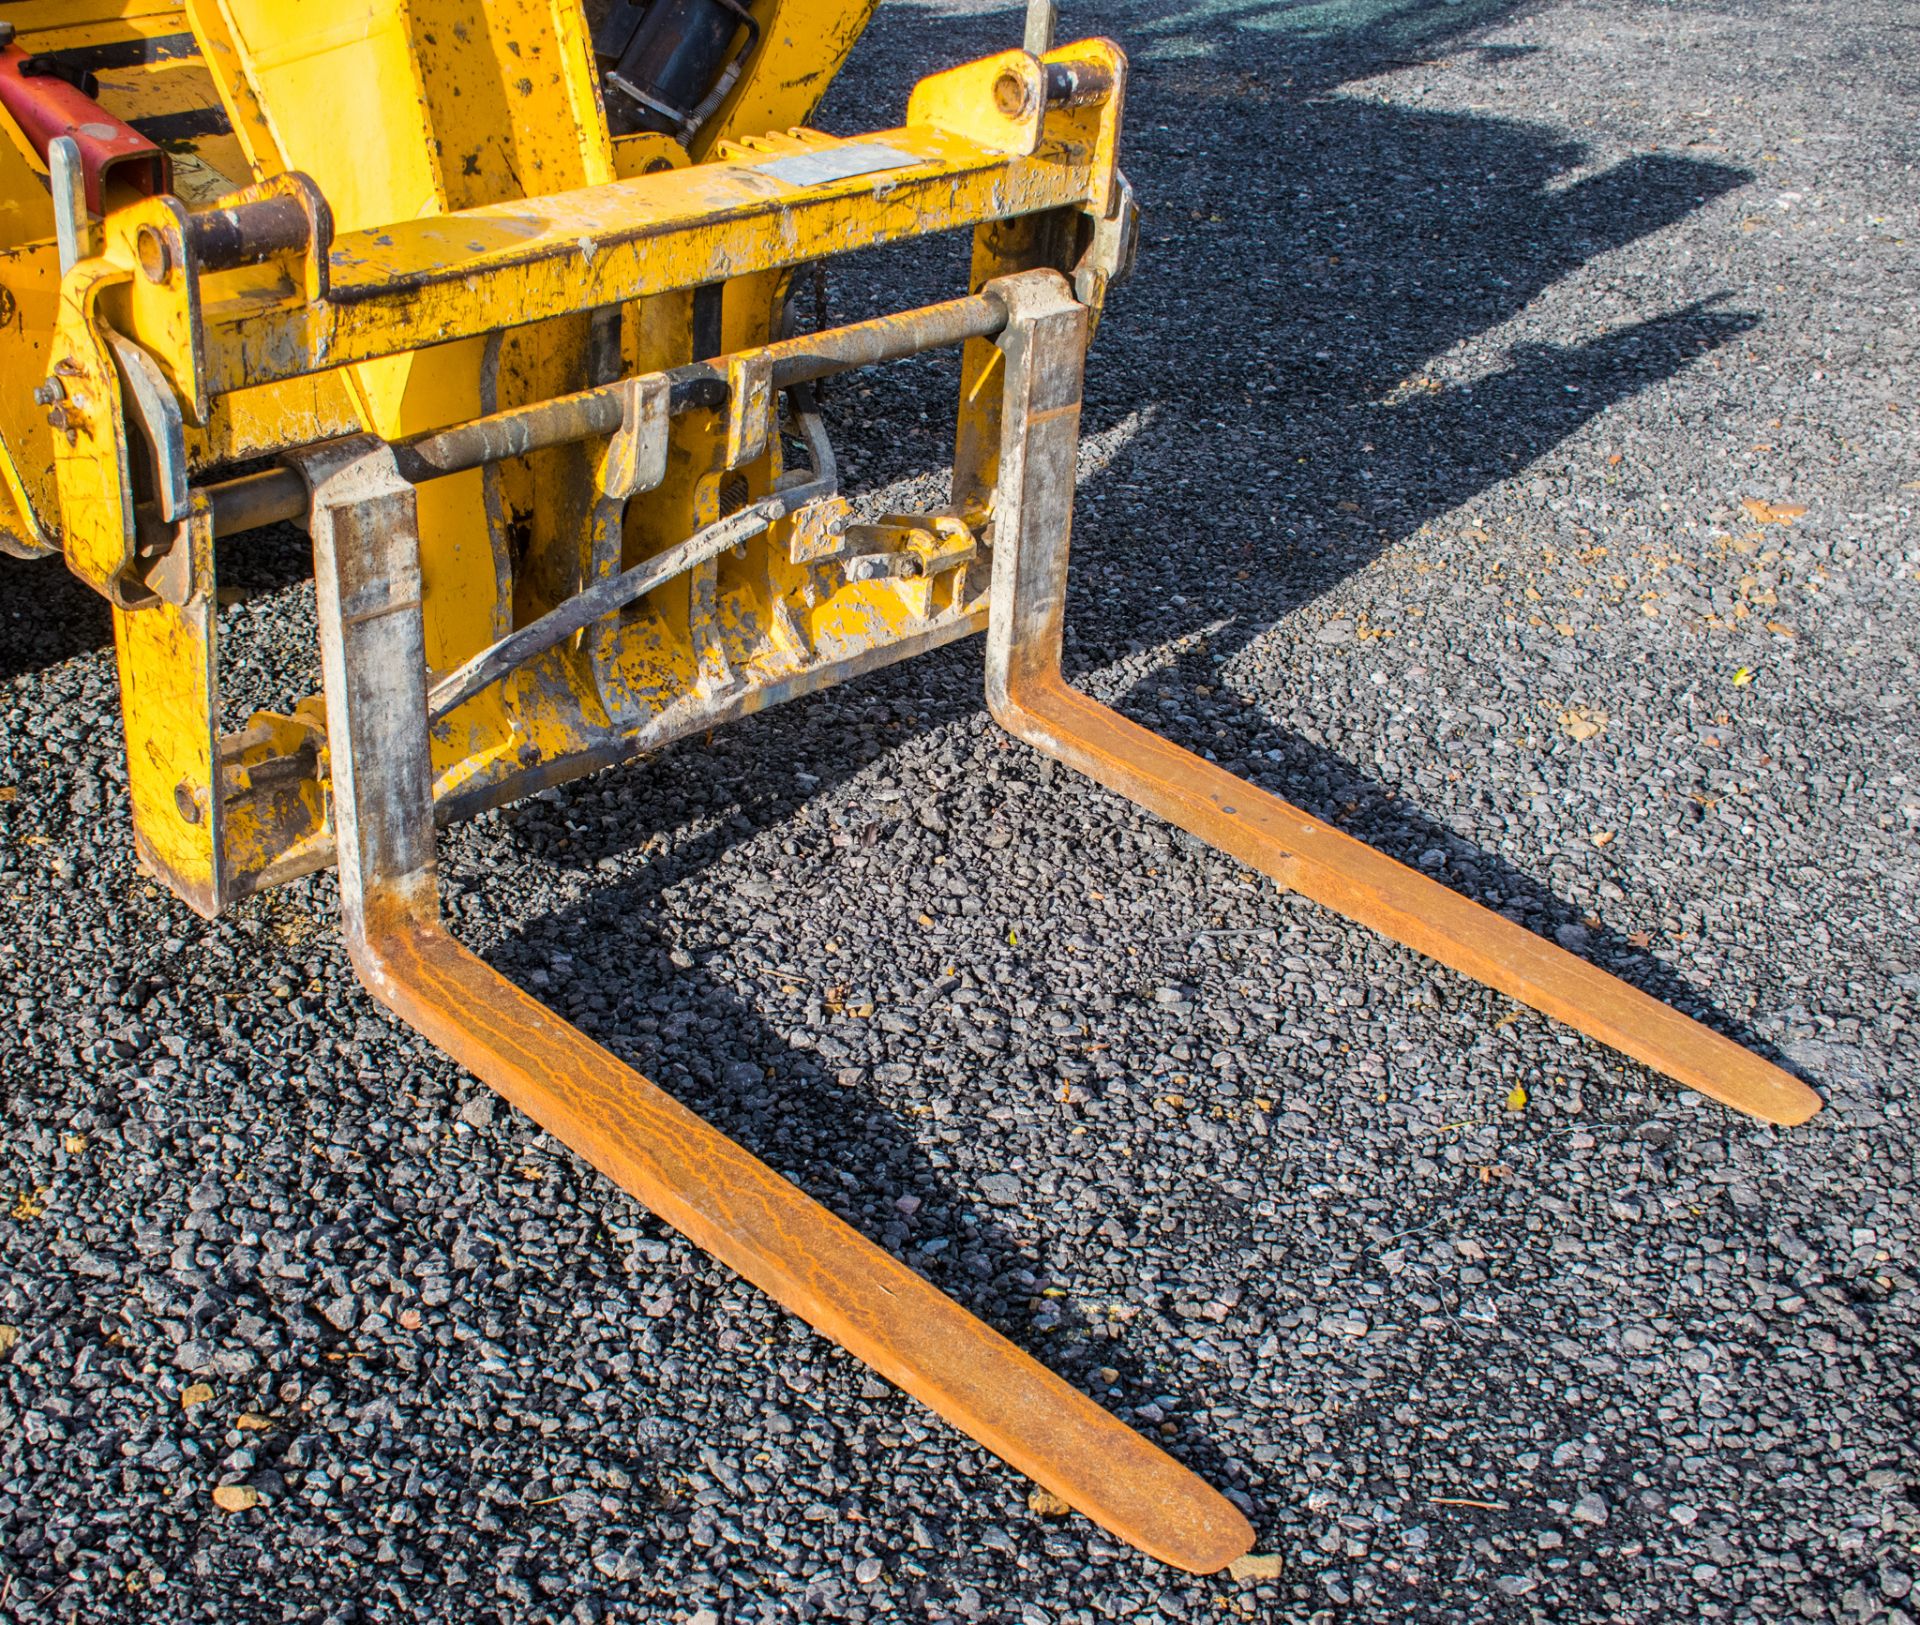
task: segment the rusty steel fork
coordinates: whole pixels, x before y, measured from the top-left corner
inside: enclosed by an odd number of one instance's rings
[[[1249,1549],[1253,1532],[1238,1510],[1205,1483],[458,944],[445,930],[438,907],[415,492],[398,473],[390,446],[367,439],[321,448],[303,458],[309,485],[343,915],[350,952],[363,983],[383,1003],[676,1229],[957,1427],[1121,1538],[1163,1561],[1194,1572],[1213,1572]]]
[[[454,941],[438,906],[416,499],[388,444],[366,438],[321,446],[300,459],[309,486],[343,920],[357,973],[378,999],[679,1231],[1002,1458],[1140,1550],[1191,1572],[1214,1572],[1251,1547],[1252,1527],[1221,1495]],[[1060,672],[1061,624],[1088,313],[1055,272],[1000,277],[989,290],[1005,305],[986,689],[994,716],[1019,736],[1292,888],[1558,1018],[1702,1092],[1776,1123],[1802,1122],[1821,1102],[1804,1084],[1634,989],[1067,688]]]
[[[1539,1010],[1689,1087],[1754,1117],[1782,1125],[1800,1124],[1821,1108],[1821,1099],[1808,1085],[1742,1047],[1542,938],[1153,733],[1067,686],[1061,672],[1062,622],[1088,314],[1056,274],[1037,271],[991,284],[1010,310],[998,342],[1005,358],[987,653],[986,693],[994,718],[1018,737],[1304,896]]]

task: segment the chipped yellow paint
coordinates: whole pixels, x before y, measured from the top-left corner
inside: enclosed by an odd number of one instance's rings
[[[716,163],[619,180],[539,199],[537,208],[518,200],[482,205],[448,218],[423,218],[334,237],[331,299],[317,304],[290,295],[284,273],[271,265],[226,273],[204,291],[196,334],[182,289],[155,288],[139,321],[143,341],[178,380],[197,374],[212,393],[496,332],[503,326],[564,315],[942,231],[1051,210],[1082,210],[1109,185],[1110,157],[1045,141],[1032,158],[1011,157],[931,126],[909,126],[860,138],[901,152],[900,168],[799,189],[782,183],[753,163]],[[133,265],[132,233],[157,219],[155,209],[124,210],[109,225],[104,257]]]
[[[1040,61],[1021,50],[1012,50],[930,76],[915,87],[908,105],[908,124],[945,130],[989,150],[1021,156],[1032,154],[1038,145],[1043,124],[1044,82]]]
[[[7,17],[21,36],[31,37],[33,49],[63,49],[142,36],[160,36],[176,32],[185,26],[179,0],[17,0],[8,7]]]
[[[191,557],[192,595],[179,607],[163,602],[135,611],[116,608],[113,615],[136,844],[145,862],[195,908],[212,915],[222,903],[223,807],[215,767],[219,750],[213,538],[203,506],[186,527]]]
[[[618,365],[631,376],[691,360],[693,289],[722,284],[721,350],[733,354],[769,343],[796,265],[947,229],[977,231],[973,283],[1035,265],[1071,267],[1079,218],[1106,210],[1113,193],[1123,59],[1103,40],[1061,48],[1048,61],[1091,67],[1110,92],[1079,107],[1044,107],[1042,64],[1014,50],[923,82],[901,127],[852,139],[894,149],[895,166],[803,184],[770,164],[853,145],[803,127],[872,10],[871,0],[777,0],[756,7],[764,42],[691,154],[664,136],[607,137],[579,8],[568,0],[190,0],[186,6],[36,1],[8,13],[68,44],[193,32],[200,54],[103,75],[103,98],[127,118],[220,104],[233,128],[175,152],[183,201],[198,208],[233,187],[313,181],[331,209],[330,297],[313,298],[321,266],[297,253],[217,274],[188,275],[180,200],[145,200],[115,211],[95,230],[100,252],[34,307],[32,374],[59,365],[68,391],[60,430],[0,418],[0,450],[50,446],[68,564],[114,600],[137,836],[151,866],[204,911],[332,861],[324,708],[308,696],[220,741],[211,546],[184,607],[156,600],[133,549],[135,469],[148,453],[129,426],[105,332],[125,335],[150,355],[179,397],[192,476],[365,429],[394,439],[586,387],[607,347],[593,313],[619,311]],[[547,652],[434,725],[434,793],[445,817],[464,814],[980,629],[986,618],[985,560],[952,563],[926,542],[923,576],[853,582],[834,558],[792,562],[789,520]],[[725,414],[690,412],[673,421],[666,480],[608,520],[594,502],[604,447],[554,447],[417,487],[426,655],[438,674],[602,576],[633,566],[774,487],[784,471],[780,439],[729,469]],[[999,352],[979,341],[967,348],[955,501],[977,534],[993,469]],[[139,253],[142,228],[173,247],[157,269]],[[0,483],[0,527],[23,500],[18,477]]]
[[[0,118],[0,250],[11,250],[28,243],[51,240],[54,230],[54,215],[47,188],[46,169],[11,119]]]
[[[191,0],[188,9],[206,36],[220,40],[210,63],[228,114],[246,141],[257,175],[299,170],[320,185],[338,230],[374,229],[489,203],[603,184],[614,179],[612,152],[595,91],[592,60],[579,6],[538,0],[498,0],[483,9],[455,0],[322,0],[293,9],[276,0]],[[438,669],[456,665],[510,628],[506,559],[489,520],[486,478],[476,473],[438,482],[420,493],[423,570],[439,611],[428,623],[428,662]],[[489,396],[485,337],[462,344],[395,351],[353,369],[348,383],[364,426],[389,440],[478,416],[508,402]],[[580,387],[586,379],[561,377],[547,392]],[[549,332],[546,342],[563,347],[579,335]],[[263,384],[275,374],[261,369],[245,381]]]
[[[0,392],[0,550],[29,556],[57,548],[58,495],[55,487],[51,438],[44,409],[32,400],[31,385],[46,374],[60,291],[57,252],[51,240],[0,252],[0,378],[9,382]],[[0,157],[8,149],[0,141]]]

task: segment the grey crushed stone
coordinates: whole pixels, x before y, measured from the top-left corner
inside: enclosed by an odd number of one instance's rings
[[[1803,1130],[1754,1126],[1270,887],[997,736],[979,705],[978,646],[962,646],[475,822],[445,839],[448,911],[473,946],[1240,1500],[1285,1570],[1256,1584],[1172,1575],[1079,1520],[1036,1516],[1023,1481],[813,1336],[584,1169],[358,993],[320,876],[201,923],[138,876],[131,855],[105,611],[56,564],[0,566],[0,987],[0,1319],[20,1335],[0,1360],[0,1616],[47,1620],[758,1620],[1821,1619],[1910,1623],[1920,1521],[1915,1435],[1916,604],[1914,39],[1899,1],[1237,4],[1067,6],[1063,30],[1113,34],[1133,53],[1127,164],[1147,210],[1143,260],[1092,357],[1068,661],[1082,683],[1139,718],[1806,1070],[1831,1104]],[[828,396],[851,478],[889,504],[939,499],[954,371],[932,360],[840,383]],[[291,533],[228,550],[233,718],[313,682],[310,593]],[[897,0],[885,6],[821,118],[836,131],[893,123],[917,74],[1015,42],[1011,11]],[[837,319],[951,291],[961,245],[938,243],[835,271]],[[1792,526],[1755,523],[1745,499],[1806,506]],[[216,1511],[217,1483],[255,1487],[258,1511]]]

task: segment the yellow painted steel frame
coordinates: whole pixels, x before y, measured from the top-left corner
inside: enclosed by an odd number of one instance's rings
[[[844,141],[801,127],[717,140],[698,163],[653,136],[608,143],[573,5],[530,0],[487,10],[512,26],[500,39],[434,26],[459,6],[375,5],[380,26],[315,30],[313,13],[256,0],[191,0],[187,7],[236,134],[261,178],[237,200],[284,199],[309,214],[306,240],[223,270],[199,265],[195,218],[176,197],[141,201],[102,222],[99,252],[65,277],[50,361],[62,389],[52,444],[68,564],[114,602],[137,842],[147,863],[201,911],[334,861],[325,716],[311,696],[220,738],[212,535],[201,500],[170,526],[141,519],[153,458],[130,419],[129,344],[172,403],[196,473],[243,445],[320,443],[361,425],[393,440],[691,360],[696,290],[723,286],[721,348],[739,358],[773,337],[796,265],[946,229],[975,229],[974,284],[1015,269],[1068,268],[1120,198],[1115,162],[1126,63],[1110,41],[1085,41],[1036,57],[1014,50],[923,80],[900,128]],[[840,556],[813,557],[790,519],[550,649],[437,721],[431,739],[436,814],[451,820],[980,629],[986,621],[987,564],[963,539],[985,519],[994,346],[973,343],[964,365],[955,507],[912,534],[942,533],[952,565],[910,576],[859,577]],[[673,419],[665,479],[605,522],[606,442],[557,446],[421,485],[418,504],[427,663],[440,676],[591,584],[634,566],[769,492],[786,473],[778,434],[743,453],[727,411],[693,411]],[[851,39],[840,27],[801,92],[749,74],[729,102],[736,120],[818,92]],[[375,133],[345,151],[324,86],[364,84],[352,113]],[[214,425],[257,421],[271,400],[275,431],[209,442]],[[1048,100],[1048,67],[1077,77],[1077,93]],[[778,17],[836,8],[788,0]]]
[[[176,193],[195,208],[232,191],[250,175],[244,149],[220,121],[219,98],[181,5],[165,0],[15,0],[4,9],[23,50],[58,54],[96,74],[99,102],[114,117],[148,127],[171,155]],[[54,432],[31,390],[47,374],[60,289],[54,210],[45,165],[10,119],[0,112],[0,552],[32,557],[60,550],[61,524],[53,458]],[[222,397],[207,424],[186,426],[185,443],[189,466],[202,470],[355,430],[359,426],[337,375],[325,373],[281,386]],[[194,133],[185,139],[166,133],[183,126]]]
[[[101,103],[112,116],[146,127],[171,156],[176,194],[191,207],[200,208],[282,168],[285,159],[268,114],[241,74],[233,34],[249,23],[279,24],[285,34],[262,53],[262,77],[282,84],[305,61],[311,73],[324,54],[305,47],[361,25],[395,43],[397,27],[444,32],[448,43],[479,40],[515,61],[509,37],[522,48],[543,31],[563,36],[565,51],[577,50],[575,5],[554,5],[545,21],[530,7],[430,0],[405,6],[258,5],[234,0],[14,0],[4,12],[24,50],[63,54],[96,72]],[[4,114],[0,114],[0,552],[30,557],[60,550],[61,533],[51,431],[30,387],[46,374],[60,280],[46,166]],[[875,0],[754,0],[762,39],[740,80],[694,144],[694,157],[706,158],[723,141],[804,124],[867,23]],[[216,397],[207,423],[186,425],[187,461],[194,470],[207,470],[354,432],[363,425],[342,374],[327,371],[278,385]],[[366,80],[330,80],[308,101],[318,137],[300,157],[310,171],[331,156],[358,161],[370,125],[343,117],[342,98]],[[688,153],[667,137],[635,134],[612,141],[612,173],[622,177],[688,163]],[[565,87],[576,103],[567,131],[587,126],[581,151],[596,148],[592,87],[574,73]],[[298,99],[284,96],[275,111],[298,138]],[[374,109],[373,129],[385,129],[412,101]],[[459,152],[453,184],[472,186],[466,168],[471,149]],[[431,168],[432,159],[416,154],[416,168]],[[480,117],[464,121],[492,136]],[[415,213],[410,203],[383,219]],[[388,63],[407,80],[406,64]]]

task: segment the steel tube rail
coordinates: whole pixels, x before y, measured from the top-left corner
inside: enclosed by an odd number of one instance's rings
[[[772,343],[730,358],[691,362],[665,371],[672,413],[719,408],[728,400],[728,361],[762,354],[770,360],[775,390],[997,334],[1005,325],[1006,310],[993,295],[981,294]],[[396,461],[403,476],[415,484],[516,455],[611,433],[620,426],[624,383],[604,385],[501,412],[395,444]]]
[[[282,467],[252,473],[202,488],[207,498],[215,537],[219,537],[305,517],[307,510],[307,484],[296,470]]]
[[[416,485],[538,450],[609,435],[619,428],[628,380],[521,406],[394,443],[395,462],[404,478]],[[769,344],[760,351],[770,359],[774,389],[785,389],[860,368],[996,335],[1006,326],[1007,310],[994,294],[982,293]],[[293,469],[275,469],[204,487],[217,537],[305,517],[309,501],[305,480]],[[682,365],[665,372],[673,414],[724,406],[728,398],[728,358]]]
[[[435,685],[428,694],[429,722],[438,721],[481,691],[597,620],[736,546],[798,510],[806,502],[832,493],[830,483],[814,481],[775,493],[694,533],[685,541],[569,597],[550,612],[508,634]]]

